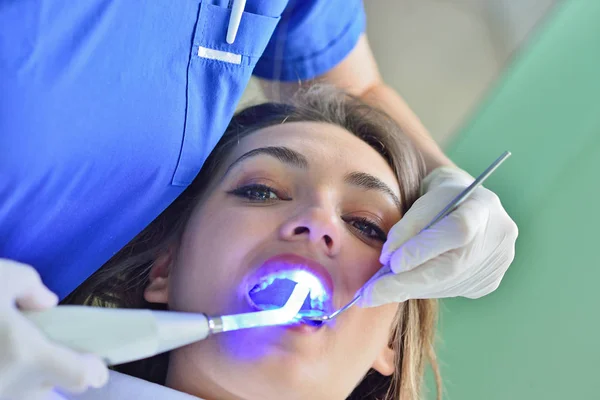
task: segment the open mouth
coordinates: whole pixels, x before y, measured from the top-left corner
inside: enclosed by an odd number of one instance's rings
[[[259,310],[269,310],[283,307],[287,301],[297,283],[303,283],[311,289],[298,314],[298,317],[315,316],[321,316],[330,313],[332,308],[331,295],[331,285],[323,281],[328,279],[312,269],[305,263],[297,264],[288,262],[278,262],[273,268],[273,261],[269,262],[266,268],[261,268],[255,278],[250,280],[247,289],[247,299],[251,306]]]

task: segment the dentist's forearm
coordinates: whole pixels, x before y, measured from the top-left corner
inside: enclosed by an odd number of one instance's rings
[[[428,173],[440,166],[454,166],[453,162],[447,157],[415,114],[398,93],[385,84],[378,69],[377,64],[365,34],[363,34],[352,51],[337,65],[327,72],[311,81],[303,83],[325,82],[346,90],[350,94],[360,97],[368,103],[383,110],[393,118],[411,139],[424,156]],[[261,85],[267,98],[277,101],[285,100],[295,92],[299,87],[297,83],[287,82],[277,82],[261,80]]]
[[[420,120],[396,91],[382,82],[380,82],[364,90],[359,96],[368,103],[381,109],[393,118],[396,122],[411,139],[423,155],[428,173],[440,166],[455,166],[455,164],[447,157],[439,146],[431,136]]]
[[[336,66],[318,79],[338,86],[359,97],[368,103],[383,110],[394,119],[422,153],[425,160],[428,173],[440,166],[455,166],[453,162],[446,156],[419,119],[399,94],[393,89],[386,85],[380,73],[366,35],[363,34],[350,54]]]

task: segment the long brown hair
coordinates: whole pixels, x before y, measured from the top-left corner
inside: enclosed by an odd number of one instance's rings
[[[327,86],[319,85],[299,92],[289,104],[266,103],[246,108],[234,116],[223,136],[190,186],[159,216],[119,252],[62,302],[70,304],[82,304],[108,307],[160,309],[164,307],[144,301],[143,292],[148,282],[149,272],[156,257],[178,242],[190,214],[223,165],[224,160],[241,138],[265,127],[292,122],[308,121],[328,123],[342,127],[374,148],[390,165],[399,182],[402,213],[406,212],[418,197],[420,182],[424,175],[424,164],[420,155],[400,129],[387,115],[349,95]],[[389,344],[396,352],[396,370],[392,377],[385,377],[371,369],[354,390],[349,399],[387,399],[416,400],[420,398],[425,367],[429,361],[436,377],[439,398],[440,378],[434,350],[434,336],[437,320],[437,302],[433,300],[410,300],[399,304]],[[115,370],[157,383],[164,383],[168,361],[168,353],[147,359],[119,366]]]

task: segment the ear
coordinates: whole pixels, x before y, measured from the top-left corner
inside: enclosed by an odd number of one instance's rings
[[[396,368],[395,361],[396,357],[396,351],[386,345],[381,351],[373,363],[372,368],[381,374],[385,376],[390,376],[395,372]]]
[[[151,303],[160,303],[167,304],[168,300],[169,280],[169,274],[171,269],[173,258],[173,250],[170,249],[156,258],[152,266],[149,275],[149,283],[144,292],[144,299]]]

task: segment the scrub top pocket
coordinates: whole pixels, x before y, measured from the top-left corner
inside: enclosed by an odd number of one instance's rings
[[[208,156],[221,137],[229,122],[248,82],[255,65],[269,41],[280,18],[244,12],[240,24],[234,43],[228,45],[226,38],[231,9],[204,2],[200,3],[187,72],[186,109],[182,147],[172,183],[181,186],[189,185],[197,174]]]

